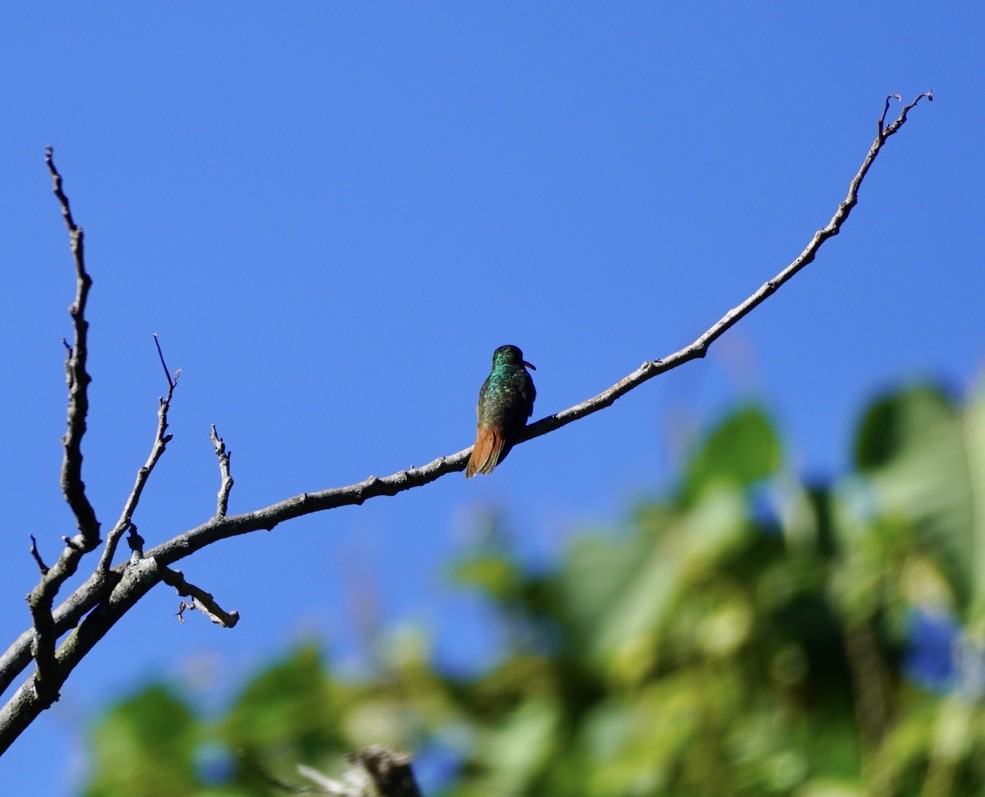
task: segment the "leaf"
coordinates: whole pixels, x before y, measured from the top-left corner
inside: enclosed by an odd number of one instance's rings
[[[866,408],[856,433],[854,444],[854,458],[856,466],[861,472],[870,472],[886,466],[915,445],[920,447],[922,435],[935,433],[940,426],[953,420],[955,413],[953,403],[939,387],[928,384],[921,384],[888,394],[876,400]]]
[[[727,556],[744,537],[746,516],[743,501],[734,491],[720,489],[708,493],[697,506],[681,514],[660,516],[659,526],[627,542],[609,542],[613,550],[602,562],[620,560],[621,572],[617,581],[611,580],[614,570],[605,575],[598,573],[600,561],[590,548],[575,548],[566,568],[562,588],[570,603],[579,606],[604,599],[592,607],[596,628],[589,634],[592,657],[619,679],[635,680],[651,667],[659,641],[660,629],[680,591],[688,585],[705,577],[723,557]]]
[[[739,409],[718,424],[691,457],[686,469],[683,493],[686,499],[693,500],[711,486],[724,484],[739,488],[746,488],[776,473],[782,463],[782,450],[779,438],[772,422],[760,407],[747,406]]]
[[[871,527],[864,516],[871,515],[904,524],[914,544],[938,560],[964,609],[974,600],[979,603],[982,586],[976,577],[984,569],[981,523],[973,489],[970,461],[982,459],[980,432],[967,437],[965,419],[943,390],[922,384],[880,398],[865,412],[855,439],[855,456],[859,469],[866,474],[874,492],[875,504],[866,508],[864,494],[855,489],[855,516]],[[979,429],[982,397],[969,406],[968,417],[972,429]],[[895,524],[883,522],[878,527],[892,529]],[[905,535],[897,545],[906,543]]]
[[[341,740],[337,707],[332,704],[328,681],[318,649],[311,645],[302,645],[286,659],[275,663],[259,674],[243,691],[224,724],[226,735],[232,747],[295,746],[302,751],[312,751]]]
[[[196,787],[194,759],[198,737],[196,720],[189,706],[169,687],[157,684],[149,687],[137,695],[116,705],[100,722],[92,734],[94,757],[92,780],[86,792],[89,797],[130,794],[138,794],[153,797],[193,792]]]

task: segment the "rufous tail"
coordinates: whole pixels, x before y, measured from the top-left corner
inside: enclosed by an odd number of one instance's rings
[[[478,473],[485,474],[491,473],[498,462],[504,446],[505,439],[502,428],[496,427],[481,427],[477,428],[477,437],[465,473],[467,479]]]

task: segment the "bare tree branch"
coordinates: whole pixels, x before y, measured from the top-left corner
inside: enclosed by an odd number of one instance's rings
[[[57,697],[57,690],[72,670],[113,625],[155,585],[173,578],[167,567],[216,541],[262,529],[270,530],[285,521],[315,512],[348,505],[358,505],[371,498],[396,494],[431,482],[449,473],[463,470],[471,448],[381,478],[374,476],[347,486],[298,495],[249,513],[229,516],[226,511],[232,480],[228,473],[228,454],[213,426],[212,435],[222,478],[215,515],[204,523],[149,550],[143,558],[135,555],[128,563],[109,568],[111,556],[53,612],[52,602],[59,585],[73,572],[81,554],[98,544],[98,525],[84,513],[84,491],[80,477],[81,455],[77,445],[85,426],[85,324],[82,311],[89,278],[78,277],[80,295],[72,309],[76,324],[76,346],[69,349],[69,431],[66,435],[66,466],[62,477],[70,489],[65,490],[79,521],[80,535],[67,543],[58,561],[41,580],[29,598],[35,627],[24,632],[0,657],[0,689],[6,690],[29,663],[33,650],[39,664],[38,677],[25,682],[0,711],[0,753]],[[933,100],[928,92],[902,108],[896,120],[885,126],[891,95],[878,121],[877,135],[841,203],[826,226],[817,231],[802,252],[781,271],[726,314],[689,345],[664,358],[644,362],[639,368],[596,396],[527,426],[521,442],[544,435],[604,408],[649,379],[705,355],[709,346],[816,258],[821,246],[840,231],[858,200],[860,186],[886,141],[905,124],[909,112],[923,99]],[[48,159],[76,254],[77,275],[85,275],[81,259],[81,231],[73,223],[48,151]],[[159,416],[158,439],[166,443],[166,421]],[[140,496],[136,486],[121,516],[129,518],[126,507]],[[70,631],[56,651],[55,640]],[[169,374],[169,401],[175,385]]]
[[[42,570],[42,577],[27,598],[34,628],[29,650],[39,665],[33,685],[38,699],[46,707],[58,699],[58,690],[65,677],[60,673],[55,653],[56,641],[61,632],[52,612],[54,599],[63,583],[75,573],[82,556],[99,545],[99,524],[85,492],[85,486],[81,478],[81,439],[85,432],[88,407],[87,387],[91,380],[86,371],[88,321],[85,317],[86,300],[92,282],[85,268],[82,230],[75,222],[71,213],[69,201],[62,188],[62,179],[54,163],[53,150],[48,147],[45,158],[69,234],[76,271],[77,296],[70,309],[75,329],[74,347],[65,342],[67,352],[66,369],[69,390],[67,431],[63,439],[64,453],[61,484],[66,499],[76,516],[79,533],[72,538],[63,537],[65,547],[53,567],[46,569],[37,552],[36,544],[32,545],[32,554]],[[137,482],[126,503],[119,522],[110,533],[98,570],[100,588],[118,580],[117,574],[110,577],[108,571],[119,537],[130,525],[131,517],[150,472],[171,436],[166,436],[167,413],[175,384],[165,365],[169,389],[167,400],[160,400],[158,431],[150,458],[138,473]]]
[[[309,766],[299,765],[297,769],[299,774],[312,782],[315,786],[293,784],[275,776],[266,770],[254,759],[244,763],[265,781],[279,790],[291,794],[306,794],[325,795],[329,797],[423,797],[415,778],[409,756],[380,745],[373,745],[363,749],[358,755],[346,756],[352,767],[338,781]]]
[[[76,519],[78,534],[71,538],[63,537],[65,547],[53,567],[44,569],[40,581],[27,598],[34,627],[29,649],[39,665],[33,684],[38,698],[45,708],[57,699],[60,682],[55,664],[55,645],[57,637],[52,609],[54,599],[65,580],[74,574],[83,555],[99,545],[99,524],[92,506],[87,497],[81,475],[82,465],[81,441],[86,429],[88,406],[87,388],[91,379],[86,371],[88,323],[85,318],[85,307],[91,280],[85,268],[83,231],[75,222],[71,212],[69,201],[62,188],[62,178],[54,164],[52,147],[47,147],[45,161],[53,180],[53,192],[58,200],[69,235],[76,273],[76,296],[69,310],[74,326],[74,346],[63,340],[66,350],[66,377],[68,388],[67,428],[63,440],[64,453],[61,474],[62,491]]]
[[[165,451],[173,435],[167,434],[168,424],[168,414],[181,369],[172,376],[165,363],[156,333],[154,339],[168,385],[167,397],[159,398],[158,423],[150,454],[144,465],[139,468],[134,486],[125,502],[119,519],[107,536],[106,542],[98,566],[99,571],[104,573],[109,570],[121,536],[131,527],[133,513],[136,509],[145,486],[156,464]]]
[[[216,518],[224,518],[227,514],[229,496],[235,480],[231,476],[230,464],[231,452],[226,447],[223,439],[218,436],[214,423],[211,427],[211,440],[218,460],[221,482],[217,497]]]
[[[37,547],[37,541],[33,534],[30,535],[31,543],[29,551],[34,559],[39,569],[42,576],[46,575],[49,569],[44,562]]]
[[[84,230],[75,223],[71,211],[69,201],[62,188],[62,178],[53,161],[53,148],[47,147],[45,160],[53,181],[53,191],[59,202],[69,236],[76,274],[76,296],[69,310],[74,323],[74,342],[71,346],[66,342],[66,378],[69,391],[66,433],[63,438],[64,453],[61,477],[61,486],[67,502],[75,515],[83,547],[91,551],[99,542],[99,524],[94,511],[87,497],[82,476],[81,440],[85,433],[88,408],[88,388],[91,378],[86,370],[88,323],[85,318],[85,308],[92,281],[86,270],[84,255]]]
[[[90,603],[91,610],[68,636],[57,649],[53,664],[47,652],[41,659],[45,662],[43,673],[40,660],[38,675],[26,680],[0,710],[0,753],[4,752],[17,737],[46,709],[58,698],[58,691],[71,672],[113,625],[163,578],[154,559],[145,559],[120,568],[122,575],[112,570],[110,575],[116,582],[107,592],[103,592],[107,579],[97,572],[79,589],[84,590],[90,582],[95,582],[98,599]],[[27,637],[27,644],[32,645],[35,636],[46,643],[61,633],[56,622],[54,635],[45,628],[22,634],[12,647],[20,646]],[[11,662],[20,661],[20,655],[11,649],[4,655],[11,654]],[[73,602],[79,590],[68,600]]]
[[[162,580],[170,586],[174,587],[181,597],[191,597],[191,603],[181,602],[177,615],[180,622],[184,623],[184,611],[189,609],[202,611],[213,623],[232,629],[239,621],[239,613],[235,611],[229,612],[224,611],[217,603],[212,595],[187,581],[181,571],[163,568],[162,573]]]

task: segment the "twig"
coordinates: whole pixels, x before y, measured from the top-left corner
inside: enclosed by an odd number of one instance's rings
[[[161,568],[161,579],[176,590],[180,596],[191,598],[191,604],[182,601],[177,615],[180,622],[184,622],[184,611],[189,609],[202,611],[213,623],[232,629],[238,622],[239,616],[237,611],[226,612],[219,606],[212,595],[187,581],[181,571]]]
[[[125,503],[118,520],[107,536],[106,543],[98,565],[98,570],[103,573],[108,572],[121,537],[132,525],[132,516],[137,507],[144,488],[156,464],[164,453],[167,445],[172,440],[172,435],[168,434],[168,412],[181,372],[181,368],[172,375],[166,366],[157,335],[153,334],[154,340],[168,384],[167,396],[159,399],[158,422],[154,440],[148,459],[138,470],[134,485]]]
[[[315,793],[332,797],[367,797],[366,793],[370,786],[369,777],[363,768],[354,769],[344,774],[342,782],[333,779],[312,767],[299,763],[296,767],[298,774],[312,782],[317,790]]]
[[[30,535],[31,543],[29,551],[34,559],[40,571],[42,576],[46,575],[49,569],[44,562],[37,547],[37,541],[33,534]]]
[[[302,766],[298,767],[299,774],[313,781],[314,785],[292,783],[275,775],[253,756],[249,756],[241,754],[239,759],[241,767],[278,791],[286,794],[299,795],[309,795],[335,797],[369,797],[361,791],[350,791],[344,785],[326,778],[316,771]]]
[[[330,778],[314,768],[304,765],[297,765],[298,774],[314,783],[314,787],[291,783],[275,776],[254,759],[243,759],[244,766],[280,791],[292,794],[313,794],[335,797],[423,797],[418,787],[412,770],[409,756],[379,745],[374,745],[363,749],[360,754],[346,757],[352,768],[343,774],[341,781]]]
[[[69,235],[76,275],[76,296],[69,309],[74,325],[74,342],[72,346],[63,340],[67,350],[66,365],[66,379],[69,391],[66,433],[63,438],[64,453],[61,476],[61,487],[66,500],[75,516],[84,547],[89,551],[99,544],[99,524],[94,510],[87,497],[82,475],[82,463],[81,442],[86,430],[88,403],[87,388],[92,379],[86,371],[88,324],[84,316],[88,294],[92,281],[85,267],[84,250],[84,230],[74,222],[69,201],[62,188],[62,178],[54,163],[52,147],[47,147],[45,161],[53,180],[53,192],[58,200]]]
[[[165,373],[170,390],[174,389],[176,379],[180,376],[181,369],[178,369],[173,378],[170,371],[167,366],[164,357],[157,333],[153,333],[153,338],[162,367]]]
[[[52,594],[43,596],[48,605],[47,617],[35,618],[35,628],[24,632],[0,657],[0,690],[5,690],[29,662],[36,640],[40,673],[48,656],[40,647],[76,626],[58,648],[50,682],[57,687],[99,640],[144,595],[163,578],[163,569],[216,541],[262,529],[270,530],[285,520],[341,506],[359,504],[376,496],[393,495],[426,484],[452,472],[463,470],[471,449],[466,449],[418,468],[403,470],[383,478],[373,476],[353,485],[299,495],[246,514],[230,516],[220,514],[152,549],[140,561],[117,566],[107,573],[97,570],[54,611],[50,612]],[[663,359],[649,361],[601,394],[526,427],[523,441],[538,437],[611,405],[616,399],[653,377],[704,355],[712,343],[814,259],[823,243],[838,233],[854,207],[862,181],[885,142],[903,126],[909,112],[924,98],[933,99],[928,92],[904,107],[894,122],[885,128],[885,111],[880,118],[877,137],[849,186],[848,194],[826,227],[818,231],[801,254],[773,278],[715,323],[691,344]],[[50,705],[50,692],[41,693],[29,679],[0,710],[0,754],[6,749],[40,712]],[[61,583],[75,550],[68,546],[32,594]]]
[[[218,436],[216,428],[213,423],[210,437],[217,457],[221,480],[220,488],[217,495],[217,501],[216,518],[224,518],[227,512],[229,496],[234,483],[230,469],[231,452],[226,447],[223,439]]]

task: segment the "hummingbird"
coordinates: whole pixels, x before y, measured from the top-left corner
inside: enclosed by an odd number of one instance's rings
[[[481,387],[476,411],[477,417],[477,436],[465,473],[467,479],[478,473],[486,474],[491,473],[498,462],[504,459],[532,413],[536,392],[532,379],[526,368],[536,369],[532,364],[524,360],[522,351],[515,345],[504,345],[497,348],[493,355],[491,372]]]

